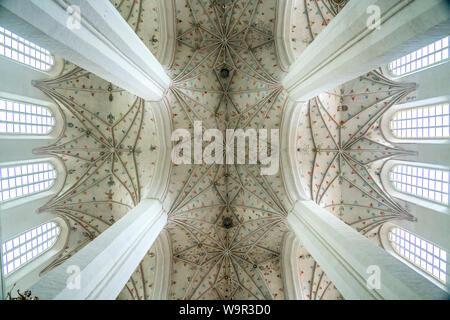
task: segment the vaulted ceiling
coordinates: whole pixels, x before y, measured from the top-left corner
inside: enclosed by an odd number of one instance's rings
[[[176,299],[260,299],[283,298],[283,289],[280,268],[280,253],[283,234],[287,229],[283,219],[286,215],[286,196],[280,176],[260,176],[260,165],[181,165],[174,167],[166,203],[169,208],[169,229],[173,243],[173,279],[170,297]],[[235,1],[234,4],[204,1],[176,1],[178,43],[173,66],[170,72],[174,82],[168,97],[172,112],[174,127],[192,129],[195,121],[201,120],[204,128],[234,129],[239,128],[279,128],[282,108],[287,96],[279,84],[282,72],[277,63],[274,39],[275,6],[273,1]],[[229,71],[228,77],[224,77],[220,72],[224,69]]]
[[[193,133],[194,121],[202,121],[204,129],[280,129],[288,94],[279,83],[284,75],[277,51],[277,41],[290,41],[295,57],[299,56],[347,2],[330,0],[293,1],[294,18],[289,39],[275,39],[278,0],[237,0],[231,1],[175,0],[176,44],[173,61],[167,70],[173,81],[165,100],[170,107],[173,129],[182,128]],[[172,166],[169,185],[163,204],[170,218],[166,228],[171,240],[173,258],[169,299],[284,299],[281,257],[283,238],[289,229],[284,219],[292,206],[280,170],[273,176],[260,176],[261,164],[235,165],[194,164]],[[37,87],[58,103],[65,118],[64,132],[55,144],[38,150],[41,154],[50,154],[63,160],[67,169],[66,183],[60,193],[43,208],[63,217],[71,228],[65,251],[42,271],[48,271],[68,258],[125,214],[140,201],[144,188],[152,180],[159,147],[158,131],[150,104],[67,62],[63,74],[56,79],[37,83]],[[297,145],[293,147],[302,181],[312,199],[378,243],[376,229],[391,218],[413,218],[383,190],[377,178],[383,161],[406,153],[386,142],[379,130],[380,117],[391,105],[407,97],[414,86],[392,82],[375,71],[315,98],[303,106],[297,129]],[[159,55],[161,8],[158,0],[110,0],[155,56]],[[341,299],[340,293],[304,247],[297,252],[302,285],[308,299]],[[155,277],[156,250],[152,247],[118,298],[123,299],[150,299]]]
[[[64,218],[70,227],[69,237],[64,251],[46,270],[59,264],[75,253],[139,203],[145,186],[150,182],[154,173],[159,140],[152,111],[143,100],[67,62],[63,74],[53,80],[37,82],[36,86],[56,102],[65,120],[63,132],[54,144],[34,150],[36,153],[59,157],[67,168],[64,186],[52,200],[39,210],[53,212]]]

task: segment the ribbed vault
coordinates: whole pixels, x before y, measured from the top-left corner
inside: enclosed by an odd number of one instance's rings
[[[64,129],[57,141],[51,145],[34,150],[38,154],[59,157],[66,166],[66,176],[64,185],[57,195],[39,210],[52,212],[65,220],[70,229],[65,248],[52,263],[43,270],[43,273],[60,264],[78,251],[140,202],[142,192],[154,175],[159,144],[158,134],[151,109],[145,101],[125,91],[70,63],[66,63],[62,75],[52,80],[34,83],[37,87],[56,103],[65,120]]]
[[[169,299],[285,299],[281,269],[282,238],[289,229],[284,221],[291,206],[281,174],[261,176],[261,163],[243,165],[225,164],[172,165],[169,186],[163,204],[170,218],[166,229],[171,242],[172,265]],[[63,262],[140,202],[142,190],[151,181],[157,163],[158,131],[150,104],[67,62],[63,75],[51,81],[40,82],[35,85],[59,104],[65,117],[65,131],[55,144],[39,149],[39,153],[61,157],[68,172],[64,188],[43,208],[63,217],[71,228],[66,248],[44,272]],[[279,83],[285,74],[280,66],[275,35],[278,2],[271,0],[235,0],[231,1],[175,0],[177,42],[173,62],[168,72],[173,81],[165,100],[170,107],[173,129],[188,129],[194,138],[194,121],[202,121],[203,129],[216,128],[223,132],[227,129],[279,129],[288,95]],[[413,219],[381,186],[378,176],[384,160],[402,156],[407,152],[386,142],[379,130],[380,118],[389,107],[405,99],[415,86],[393,82],[374,71],[309,101],[302,109],[297,128],[297,162],[303,184],[312,199],[364,234],[377,241],[377,230],[385,222],[395,218]],[[293,1],[294,18],[289,39],[295,56],[299,56],[347,2],[326,0],[308,1]],[[159,7],[153,0],[117,0],[111,1],[153,53],[159,55]],[[307,299],[339,299],[341,295],[304,247],[298,252],[299,274]],[[118,298],[125,299],[151,299],[155,276],[155,267],[161,252],[152,247]]]
[[[169,299],[284,299],[280,259],[283,234],[288,230],[284,220],[291,205],[288,199],[280,173],[273,176],[260,176],[260,164],[234,165],[173,165],[165,206],[169,214],[168,230],[172,241],[173,266]],[[284,74],[280,66],[275,35],[278,1],[241,1],[177,0],[175,4],[177,30],[177,43],[174,60],[169,71],[173,83],[167,96],[167,101],[171,108],[173,129],[188,129],[193,136],[194,121],[202,121],[203,129],[217,128],[223,132],[227,129],[279,129],[287,95],[279,83]],[[295,42],[295,37],[301,37],[302,46],[294,49],[299,55],[347,1],[326,1],[296,3],[295,10],[303,11],[301,17],[296,16],[294,25],[287,25],[292,31],[292,37],[283,41]],[[311,298],[333,298],[341,296],[306,250],[302,249],[303,254],[299,254],[300,274],[307,273],[304,277],[305,286],[310,286]],[[144,270],[138,268],[127,286],[126,291],[136,299],[147,298],[142,288],[151,283]],[[126,7],[132,13],[134,4],[124,2],[120,10],[123,16]],[[141,24],[141,30],[150,30],[145,25],[154,25],[144,20]],[[131,22],[135,12],[128,19],[131,27],[136,26]],[[147,39],[151,37],[138,32],[141,38]],[[316,14],[317,6],[323,15]],[[309,31],[297,33],[299,29]]]
[[[400,159],[412,153],[389,143],[384,137],[380,128],[381,118],[388,109],[394,105],[409,100],[408,95],[415,90],[415,84],[394,82],[388,79],[377,71],[372,71],[331,91],[318,96],[308,102],[299,118],[297,133],[297,158],[301,179],[310,198],[320,205],[328,209],[345,222],[380,245],[379,230],[384,223],[394,219],[415,220],[383,187],[380,178],[381,169],[386,160],[393,159]]]
[[[173,242],[173,275],[170,299],[261,299],[284,298],[280,270],[280,252],[283,233],[287,230],[284,220],[287,205],[285,193],[280,176],[260,176],[260,165],[182,165],[174,167],[167,202],[169,209],[170,222],[168,226]],[[274,28],[275,6],[274,1],[176,1],[178,44],[173,67],[170,72],[174,81],[168,97],[172,110],[174,127],[192,130],[195,121],[202,121],[204,129],[217,128],[221,130],[241,128],[278,128],[286,95],[279,83],[282,72],[277,63],[273,32]]]
[[[290,35],[289,42],[295,58],[298,58],[305,49],[310,44],[341,10],[349,0],[316,0],[312,1],[306,0],[294,0],[291,10],[292,18],[290,29]]]

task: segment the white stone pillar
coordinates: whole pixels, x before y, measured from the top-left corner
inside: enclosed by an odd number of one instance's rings
[[[359,0],[349,2],[342,10],[307,48],[290,68],[289,72],[282,82],[293,100],[300,101],[306,101],[325,91],[356,78],[365,73],[387,64],[391,61],[447,35],[450,24],[450,4],[445,0],[407,0]]]
[[[159,101],[170,86],[170,80],[161,65],[118,12],[108,0],[29,0],[25,1],[5,0],[0,3],[0,17],[1,25],[31,41],[36,43],[57,55],[146,100]],[[69,6],[77,6],[80,10],[80,19],[77,19],[77,13],[70,14]]]
[[[341,293],[345,299],[445,299],[449,297],[448,293],[405,264],[400,261],[333,215],[329,212],[312,201],[301,200],[297,202],[294,208],[287,218],[288,223],[308,251],[321,267]],[[370,290],[368,283],[377,286]],[[375,277],[379,275],[379,287]]]
[[[51,271],[36,284],[30,288],[33,294],[41,299],[74,300],[96,299],[107,300],[115,299],[119,294],[167,222],[167,215],[164,211],[160,200],[145,199],[138,205],[82,249],[62,264]],[[75,270],[79,269],[78,278]]]

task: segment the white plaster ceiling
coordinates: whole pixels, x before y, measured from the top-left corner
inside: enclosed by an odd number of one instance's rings
[[[57,195],[39,210],[52,212],[65,219],[70,229],[65,249],[58,256],[44,271],[48,271],[71,256],[115,222],[141,201],[142,192],[147,184],[151,181],[156,163],[159,139],[151,109],[143,100],[67,62],[62,75],[52,80],[39,82],[35,85],[56,102],[65,120],[63,132],[54,144],[34,150],[37,154],[55,156],[62,160],[66,168],[66,176],[64,185]]]
[[[384,223],[394,219],[414,219],[383,187],[379,176],[383,165],[388,159],[399,159],[411,153],[391,144],[384,137],[380,129],[381,116],[394,104],[404,102],[411,98],[409,94],[415,90],[415,84],[394,82],[386,78],[379,71],[373,71],[311,100],[303,107],[297,128],[297,160],[302,182],[311,199],[328,210],[348,224],[380,245],[379,230]]]
[[[174,166],[168,195],[165,202],[169,212],[168,228],[173,242],[173,274],[170,299],[283,299],[283,288],[280,269],[280,256],[282,235],[287,229],[283,219],[286,215],[286,195],[279,176],[259,176],[259,165],[182,165]],[[287,96],[279,84],[282,72],[278,65],[274,40],[275,1],[236,1],[232,2],[192,1],[176,1],[178,43],[173,66],[170,72],[174,82],[168,97],[172,110],[174,128],[183,128],[192,130],[194,121],[201,120],[204,128],[218,128],[223,131],[228,128],[279,128],[282,109]],[[229,70],[230,76],[224,80],[220,75],[220,71],[225,68]],[[222,224],[225,218],[232,218],[232,226],[228,229]]]
[[[173,242],[173,275],[170,299],[284,299],[280,259],[283,234],[288,230],[284,220],[290,205],[281,176],[260,176],[260,165],[174,165],[168,194],[165,204],[169,212],[168,228]],[[235,129],[261,128],[279,129],[283,110],[287,96],[280,83],[284,74],[279,65],[274,36],[277,5],[276,1],[190,1],[176,1],[176,11],[178,42],[174,62],[170,71],[173,82],[168,98],[171,107],[174,128],[192,129],[195,121],[202,120],[204,128]],[[229,228],[224,227],[223,222],[225,218],[232,218],[233,226]],[[221,78],[220,71],[225,68],[231,73],[227,79]],[[309,270],[315,268],[305,261],[300,265]],[[307,20],[299,20],[303,27],[307,25]],[[336,298],[340,294],[330,294]]]
[[[298,272],[300,276],[301,289],[304,294],[306,300],[344,300],[344,299],[338,290],[317,262],[313,258],[306,249],[302,246],[297,254],[297,259],[299,259],[298,268]]]
[[[321,0],[317,1],[303,0],[294,0],[292,11],[293,19],[291,27],[289,41],[290,41],[295,58],[298,58],[304,50],[310,44],[341,10],[349,0]]]
[[[147,46],[154,56],[158,56],[160,50],[161,38],[160,40],[161,32],[161,23],[162,25],[159,0],[109,0],[115,7],[124,19],[128,22],[130,26],[143,42]]]

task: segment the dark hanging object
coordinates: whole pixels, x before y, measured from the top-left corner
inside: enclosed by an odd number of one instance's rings
[[[228,69],[225,68],[221,70],[220,73],[221,77],[224,78],[228,78],[229,74],[230,73]]]
[[[231,218],[229,217],[227,217],[223,219],[223,226],[227,229],[231,228],[233,226],[233,222]]]
[[[107,89],[110,94],[109,97],[109,101],[112,102],[113,100],[113,96],[112,92],[113,88],[111,83],[108,87],[108,89]]]
[[[348,111],[348,106],[346,105],[342,105],[341,109],[342,107],[342,111]]]

